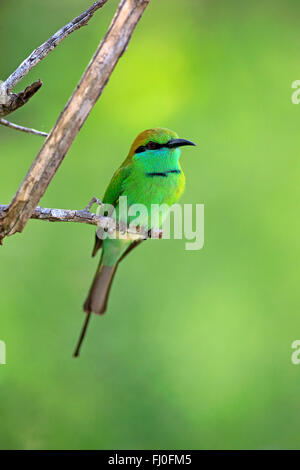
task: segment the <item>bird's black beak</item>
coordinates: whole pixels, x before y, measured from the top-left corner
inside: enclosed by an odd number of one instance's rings
[[[176,148],[178,147],[191,145],[192,146],[196,146],[196,144],[188,140],[182,139],[172,139],[167,143],[167,147],[170,148]]]

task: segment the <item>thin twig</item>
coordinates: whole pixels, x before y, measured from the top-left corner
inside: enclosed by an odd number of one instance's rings
[[[0,241],[6,236],[22,231],[63,160],[65,156],[107,83],[119,59],[126,49],[132,34],[140,18],[148,4],[150,0],[121,0],[118,8],[105,37],[101,42],[96,52],[74,92],[61,114],[13,199],[4,219],[0,222]]]
[[[59,30],[45,42],[32,52],[6,80],[4,84],[8,92],[10,92],[18,82],[19,82],[43,59],[62,41],[73,32],[78,29],[87,24],[97,10],[101,8],[105,4],[107,0],[98,0],[88,9]]]
[[[47,137],[48,135],[47,133],[30,128],[27,128],[10,122],[4,119],[0,119],[0,124],[2,125],[10,128],[16,130],[26,133],[28,133],[39,136],[43,137]]]
[[[97,197],[93,197],[90,201],[88,205],[87,205],[85,209],[86,211],[90,211],[91,207],[96,203],[100,206],[104,206],[104,205]]]

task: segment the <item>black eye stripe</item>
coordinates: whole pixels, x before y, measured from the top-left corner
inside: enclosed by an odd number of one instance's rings
[[[135,152],[136,153],[140,153],[145,151],[146,149],[146,147],[145,146],[141,146],[137,148]]]
[[[168,143],[166,143],[162,144],[151,141],[145,145],[141,146],[136,149],[135,153],[140,153],[145,151],[146,150],[156,150],[164,147],[168,147]]]

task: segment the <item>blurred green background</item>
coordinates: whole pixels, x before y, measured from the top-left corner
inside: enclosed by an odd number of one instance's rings
[[[180,136],[197,142],[197,148],[184,150],[182,160],[188,186],[181,203],[205,203],[205,247],[199,251],[185,251],[185,240],[151,241],[132,253],[120,267],[114,283],[107,316],[93,319],[79,361],[71,357],[84,317],[80,309],[98,262],[90,257],[94,235],[93,227],[76,224],[53,224],[31,221],[23,233],[7,239],[0,251],[0,338],[7,344],[7,365],[0,366],[0,447],[10,449],[154,449],[300,448],[299,421],[300,366],[291,365],[291,342],[300,338],[299,285],[299,178],[300,174],[299,149],[300,106],[291,104],[291,83],[300,77],[299,27],[300,3],[295,1],[266,1],[152,0],[116,70],[40,203],[46,207],[83,208],[94,194],[101,197],[112,174],[125,156],[137,133],[154,125],[174,129]],[[89,25],[69,37],[21,82],[18,91],[39,77],[45,84],[31,102],[8,118],[16,123],[48,131],[54,124],[108,26],[118,2],[111,0],[94,16]],[[34,48],[92,3],[88,0],[0,1],[1,77],[3,81]],[[9,202],[42,144],[42,138],[19,133],[0,126],[0,151],[1,165],[0,204]]]

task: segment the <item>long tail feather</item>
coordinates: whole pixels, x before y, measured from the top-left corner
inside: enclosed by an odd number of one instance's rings
[[[86,333],[87,328],[90,320],[91,314],[92,313],[88,313],[86,316],[86,318],[78,341],[74,352],[73,357],[79,357],[80,351],[81,346]]]
[[[108,298],[114,275],[116,271],[117,265],[109,266],[105,266],[102,264],[100,264],[95,276],[87,298],[84,304],[83,308],[86,313],[92,312],[98,314],[102,314],[106,312]]]
[[[83,308],[87,315],[73,356],[78,358],[81,346],[86,333],[89,321],[92,313],[101,314],[105,313],[107,306],[108,298],[114,275],[116,271],[117,265],[111,266],[105,266],[100,263],[95,276],[87,298],[83,306]]]
[[[104,314],[106,310],[110,290],[115,273],[119,262],[124,259],[130,251],[141,243],[141,241],[135,241],[129,246],[119,260],[118,263],[112,266],[104,266],[100,260],[100,262],[92,284],[85,302],[83,308],[87,315],[74,353],[74,358],[79,356],[81,346],[86,333],[89,322],[91,317],[91,313]],[[98,241],[99,240],[96,236],[95,246],[93,252],[93,257],[102,245],[102,240]]]

